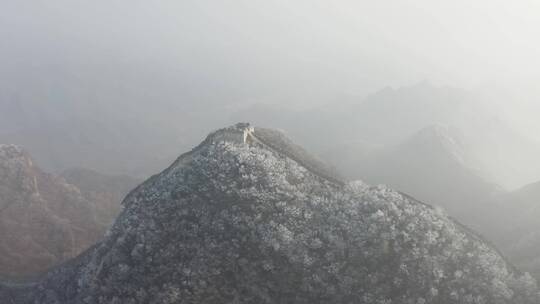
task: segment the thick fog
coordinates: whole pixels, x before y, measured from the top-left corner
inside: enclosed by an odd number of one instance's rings
[[[190,97],[185,103],[206,99],[218,99],[239,102],[294,100],[301,104],[337,94],[367,94],[386,86],[402,86],[425,80],[447,85],[466,86],[500,85],[505,88],[533,89],[540,70],[537,56],[540,46],[538,41],[540,5],[534,1],[431,1],[427,0],[377,1],[140,1],[9,1],[2,1],[0,13],[2,48],[1,62],[4,73],[32,71],[60,80],[69,76],[78,76],[85,81],[103,82],[103,86],[126,74],[129,78],[115,81],[152,87],[159,85],[178,89],[169,94],[182,93]],[[180,98],[161,93],[172,100]]]
[[[106,155],[114,155],[108,162],[115,163],[125,162],[116,171],[147,175],[199,141],[208,131],[237,119],[265,123],[288,131],[297,125],[276,120],[264,119],[251,114],[250,105],[279,108],[283,111],[321,111],[327,115],[337,108],[359,103],[385,88],[403,88],[422,83],[440,87],[455,87],[475,94],[474,103],[483,103],[482,111],[490,111],[493,119],[503,119],[522,135],[539,140],[540,128],[535,115],[540,109],[536,84],[540,71],[537,55],[540,50],[540,4],[534,1],[409,1],[141,1],[10,1],[0,2],[0,94],[2,141],[11,141],[28,146],[49,168],[60,169],[74,165],[92,166]],[[52,146],[70,155],[92,154],[87,160],[43,156]],[[163,159],[162,163],[150,169],[143,169],[151,159]],[[513,188],[523,183],[524,179],[509,183]],[[450,123],[432,118],[429,123]],[[323,119],[343,119],[338,114]],[[87,152],[98,146],[99,153]],[[473,113],[476,106],[463,109]],[[299,140],[309,145],[309,141],[300,136]]]

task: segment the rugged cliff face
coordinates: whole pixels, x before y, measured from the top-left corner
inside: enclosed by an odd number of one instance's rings
[[[533,278],[518,273],[491,247],[480,238],[439,211],[385,187],[370,187],[360,182],[345,184],[317,172],[325,172],[304,151],[275,136],[279,133],[267,132],[259,138],[257,128],[252,134],[254,140],[244,142],[228,135],[241,133],[238,126],[216,131],[192,151],[183,155],[166,170],[143,183],[124,199],[124,209],[104,240],[77,258],[51,272],[39,282],[23,285],[6,284],[0,288],[0,298],[13,303],[299,303],[539,303],[538,290]]]
[[[87,185],[83,192],[76,186],[67,182],[64,178],[45,173],[34,164],[30,156],[19,147],[12,145],[0,145],[0,277],[19,277],[33,276],[58,263],[74,257],[102,238],[103,234],[112,221],[111,216],[117,215],[121,200],[111,188],[98,190],[95,186],[83,180],[76,180],[76,177],[90,176],[86,174],[82,174],[80,170],[72,171],[69,177],[83,186]]]

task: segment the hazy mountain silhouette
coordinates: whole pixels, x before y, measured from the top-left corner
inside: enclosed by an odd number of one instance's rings
[[[455,216],[469,225],[479,228],[476,224],[478,218],[483,216],[483,210],[490,207],[490,201],[504,191],[501,188],[486,180],[478,174],[478,170],[474,168],[476,161],[467,151],[462,142],[463,141],[458,131],[446,126],[436,125],[425,128],[407,140],[397,145],[386,148],[366,150],[363,145],[356,149],[352,148],[346,149],[337,148],[333,153],[326,155],[350,179],[361,179],[373,184],[385,184],[409,194],[421,200],[444,207],[451,215]]]
[[[475,158],[479,176],[511,189],[519,187],[527,183],[540,179],[540,164],[535,160],[540,152],[540,144],[519,133],[514,127],[504,111],[500,109],[490,95],[473,91],[450,87],[438,87],[425,82],[413,86],[397,88],[386,88],[364,99],[359,99],[355,102],[330,104],[324,107],[308,110],[289,110],[268,106],[255,106],[238,113],[233,119],[249,119],[263,125],[271,126],[275,125],[288,131],[295,139],[321,154],[339,148],[361,143],[367,147],[388,147],[398,145],[427,127],[434,125],[444,125],[451,126],[463,135],[463,143],[469,154]]]

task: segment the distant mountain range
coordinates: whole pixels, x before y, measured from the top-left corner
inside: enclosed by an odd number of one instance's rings
[[[209,132],[213,123],[219,124],[219,116],[215,113],[220,111],[203,111],[195,109],[176,108],[164,102],[148,102],[148,107],[143,108],[135,107],[129,101],[107,100],[89,100],[77,94],[89,94],[84,90],[72,96],[50,96],[43,92],[28,92],[5,96],[0,84],[0,142],[10,143],[25,147],[46,171],[58,174],[65,170],[76,167],[82,167],[113,175],[127,175],[145,178],[174,159],[178,150],[185,149],[196,143],[199,137]],[[65,94],[74,93],[68,88],[58,89]]]
[[[343,149],[339,147],[325,156],[342,172],[351,180],[360,179],[373,184],[386,184],[397,189],[410,194],[423,201],[427,201],[444,208],[451,214],[469,225],[474,226],[483,215],[486,208],[490,208],[490,202],[504,191],[494,183],[488,181],[479,175],[479,170],[474,169],[475,160],[465,148],[461,137],[458,131],[446,126],[434,125],[423,129],[405,141],[395,146],[379,149],[366,150],[361,144],[358,148]]]
[[[362,153],[367,148],[390,148],[406,141],[422,130],[434,125],[448,126],[461,136],[462,148],[475,159],[474,168],[481,177],[498,184],[505,188],[514,189],[540,179],[540,163],[536,160],[540,152],[540,144],[518,132],[504,111],[496,106],[492,97],[482,93],[455,88],[434,86],[427,83],[422,83],[412,86],[395,89],[387,88],[356,102],[345,103],[341,102],[319,108],[300,111],[289,111],[266,105],[258,105],[244,110],[232,116],[234,120],[240,119],[253,121],[261,125],[275,126],[285,130],[294,138],[321,155],[332,153],[341,148],[352,148]]]
[[[239,124],[212,133],[197,147],[181,156],[167,169],[144,182],[126,197],[123,210],[104,239],[75,259],[58,267],[39,280],[31,282],[5,282],[0,285],[0,299],[14,304],[37,303],[47,304],[82,303],[295,303],[490,303],[537,304],[540,300],[535,280],[517,271],[494,248],[475,233],[435,208],[383,186],[371,187],[364,183],[343,181],[319,161],[279,132]]]
[[[540,179],[540,164],[535,160],[540,151],[540,144],[519,133],[504,111],[497,107],[493,95],[457,88],[437,86],[425,83],[399,88],[386,88],[365,98],[337,97],[325,106],[298,110],[262,104],[226,107],[215,105],[202,108],[195,106],[188,107],[170,100],[141,103],[141,96],[126,96],[121,100],[94,99],[87,96],[92,90],[80,82],[74,92],[60,83],[51,84],[60,96],[48,96],[38,84],[35,92],[23,92],[15,88],[5,88],[0,99],[0,142],[7,142],[25,146],[46,171],[57,173],[72,167],[83,167],[110,174],[126,174],[132,176],[146,177],[173,160],[178,150],[186,149],[195,144],[199,138],[215,127],[235,121],[251,121],[260,125],[286,130],[294,139],[316,153],[323,154],[335,148],[361,143],[374,147],[388,147],[397,145],[427,127],[434,125],[451,126],[464,135],[464,144],[469,153],[475,156],[480,175],[509,189],[515,189]],[[145,106],[133,107],[130,98]]]

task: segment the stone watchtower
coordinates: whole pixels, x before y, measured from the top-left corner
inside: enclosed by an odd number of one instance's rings
[[[243,143],[247,143],[253,138],[253,134],[255,130],[249,123],[239,123],[234,126],[238,129],[241,130],[242,134]]]
[[[238,123],[233,126],[223,129],[219,130],[212,135],[212,141],[227,141],[239,143],[250,143],[254,138],[254,133],[255,129],[248,123]]]

